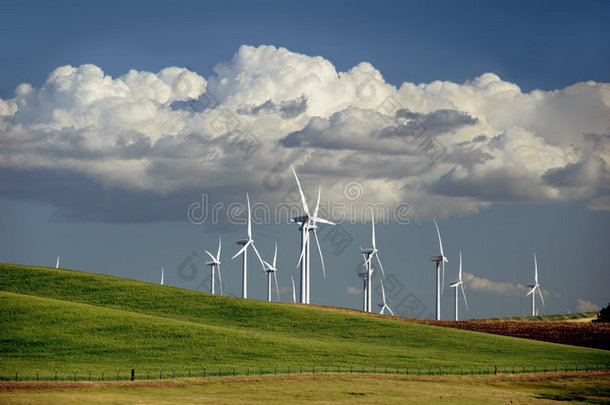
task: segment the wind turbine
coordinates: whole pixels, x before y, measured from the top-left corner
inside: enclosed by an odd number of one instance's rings
[[[231,258],[233,259],[239,255],[243,253],[242,278],[242,298],[247,298],[247,249],[250,245],[252,247],[258,258],[264,271],[264,265],[261,257],[258,251],[255,246],[252,238],[251,223],[251,215],[250,202],[248,194],[246,192],[247,202],[248,217],[247,226],[248,224],[247,233],[248,239],[240,240],[236,242],[238,245],[242,245],[242,248]]]
[[[366,270],[358,274],[363,280],[363,312],[370,312],[370,307],[368,298],[369,282],[370,277],[374,269],[371,268],[369,273],[368,266]],[[366,256],[362,248],[360,248],[362,253],[363,259],[363,263],[366,263]],[[365,264],[362,265],[365,266]]]
[[[536,316],[537,312],[535,306],[535,292],[537,291],[539,295],[543,305],[544,307],[544,301],[543,297],[541,293],[540,286],[538,282],[537,260],[536,256],[534,251],[535,276],[533,284],[528,284],[530,285],[526,286],[532,289],[525,295],[532,295],[532,313],[531,311],[532,316]]]
[[[372,263],[372,258],[375,257],[380,268],[382,272],[383,278],[385,278],[384,270],[379,258],[378,254],[378,250],[376,246],[375,236],[375,232],[374,213],[371,211],[372,235],[371,233],[372,248],[366,249],[360,249],[364,257],[365,255],[365,261],[363,265],[366,269],[366,277],[367,278],[363,277],[364,282],[366,283],[365,287],[366,293],[366,307],[365,311],[372,312],[371,303],[371,290],[372,292],[371,283],[373,270]]]
[[[442,263],[442,273],[443,285],[444,283],[444,270],[445,266],[444,263],[449,261],[445,255],[444,256],[442,242],[439,229],[437,223],[433,218],[436,229],[438,237],[440,250],[440,256],[435,256],[431,258],[431,261],[436,262],[436,300],[435,304],[436,320],[440,320],[440,298],[442,289],[441,286],[440,264]]]
[[[271,273],[275,281],[276,290],[278,302],[279,302],[279,290],[276,273],[277,273],[276,263],[277,255],[277,241],[275,244],[275,249],[273,261],[273,264],[269,264],[268,262],[264,261],[263,262],[266,267],[264,271],[267,273],[267,301],[271,303],[271,296],[272,292],[271,283]]]
[[[61,257],[57,256],[56,264],[55,268],[57,269],[59,268],[60,258]]]
[[[301,234],[301,252],[297,266],[301,265],[301,275],[300,298],[300,303],[310,303],[310,282],[309,237],[309,232],[312,231],[316,242],[322,266],[323,274],[325,279],[325,269],[323,257],[316,230],[318,222],[332,225],[336,224],[318,216],[321,191],[321,187],[319,185],[317,201],[313,215],[310,214],[304,194],[294,167],[291,164],[292,171],[296,180],[300,195],[303,208],[305,215],[293,218],[290,222],[298,223]]]
[[[218,272],[220,291],[221,296],[222,294],[222,284],[220,268],[221,237],[219,237],[219,241],[218,250],[216,256],[212,255],[209,251],[205,250],[205,253],[213,260],[206,262],[206,266],[210,266],[211,274],[211,294],[215,294],[215,268]]]
[[[162,269],[161,274],[161,278],[160,285],[164,285],[164,270],[162,266],[161,271]]]
[[[386,299],[384,286],[382,280],[380,279],[381,286],[382,290],[382,295],[383,305],[380,305],[381,309],[380,314],[384,314],[384,310],[386,309],[390,312],[392,316],[395,316],[393,312],[387,304]]]
[[[458,321],[458,288],[461,290],[464,301],[465,301],[466,309],[468,312],[468,306],[467,301],[463,287],[462,274],[462,255],[460,249],[459,256],[459,267],[458,280],[450,285],[451,288],[455,288],[455,296],[454,311],[455,321]]]

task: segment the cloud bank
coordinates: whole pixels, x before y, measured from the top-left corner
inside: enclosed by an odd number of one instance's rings
[[[294,184],[288,166],[294,164],[306,189],[312,196],[318,183],[323,187],[323,199],[359,204],[381,202],[391,209],[408,200],[417,217],[462,215],[475,212],[496,202],[525,202],[550,203],[581,199],[591,210],[610,210],[610,83],[580,82],[560,90],[524,92],[490,72],[463,83],[440,81],[418,84],[405,82],[397,88],[385,82],[381,73],[365,61],[345,72],[338,72],[330,61],[271,46],[241,46],[231,61],[218,64],[207,79],[188,69],[171,66],[156,73],[132,70],[114,79],[94,65],[64,66],[55,69],[40,88],[24,83],[17,86],[13,98],[0,100],[0,196],[54,204],[61,216],[79,220],[124,221],[186,220],[186,208],[205,192],[211,200],[227,204],[243,200],[246,190],[258,201],[273,205],[283,199]],[[357,199],[345,194],[345,186],[355,181],[362,187]]]

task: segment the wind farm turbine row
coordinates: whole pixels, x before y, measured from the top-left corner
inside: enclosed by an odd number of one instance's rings
[[[302,207],[303,215],[292,218],[290,222],[297,224],[300,235],[300,254],[296,265],[300,270],[300,280],[298,302],[302,304],[310,304],[311,291],[310,256],[310,245],[313,235],[320,259],[323,277],[326,278],[325,264],[317,232],[319,224],[334,226],[334,222],[319,216],[321,193],[321,186],[319,186],[316,204],[312,214],[307,203],[300,181],[294,168],[290,166],[297,185]],[[261,267],[261,272],[267,276],[267,302],[272,300],[272,288],[275,283],[277,300],[280,300],[277,276],[278,271],[277,260],[278,251],[276,242],[272,261],[264,261],[254,243],[252,232],[251,206],[249,196],[246,192],[247,224],[247,238],[236,241],[241,248],[233,255],[232,259],[242,255],[242,298],[248,298],[248,247],[253,250]],[[358,274],[363,280],[362,307],[363,311],[372,312],[372,281],[375,270],[373,259],[381,272],[380,285],[381,289],[382,301],[380,314],[384,314],[386,310],[394,315],[386,300],[385,288],[383,282],[385,275],[384,269],[379,256],[379,250],[376,243],[374,213],[371,212],[371,248],[360,248],[364,270]],[[435,263],[435,319],[440,321],[441,296],[444,290],[445,264],[449,261],[444,252],[440,230],[435,218],[434,222],[439,244],[439,255],[431,257],[431,261]],[[214,255],[205,249],[205,253],[211,258],[205,264],[210,267],[210,290],[212,294],[216,294],[216,272],[218,276],[218,283],[220,294],[222,294],[222,278],[220,268],[220,258],[222,241],[219,236],[217,253]],[[454,320],[459,320],[459,297],[461,293],[467,312],[468,306],[462,275],[462,252],[459,251],[459,262],[458,279],[450,284],[450,288],[455,288],[454,303]],[[536,291],[544,306],[544,302],[538,280],[537,260],[534,252],[534,283],[527,285],[530,290],[527,294],[532,296],[532,315],[536,315]],[[292,290],[292,299],[296,304],[297,298],[294,279],[291,274]],[[162,268],[161,285],[165,282]]]

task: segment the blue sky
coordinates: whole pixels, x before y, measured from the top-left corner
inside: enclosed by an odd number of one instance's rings
[[[324,198],[341,198],[341,191],[351,180],[360,186],[367,202],[381,201],[392,211],[398,200],[411,204],[410,224],[379,224],[377,233],[384,267],[391,275],[389,307],[401,307],[404,315],[430,316],[433,304],[432,256],[437,250],[431,217],[438,217],[449,260],[447,281],[455,279],[458,249],[464,251],[464,271],[476,276],[466,288],[471,308],[466,317],[512,316],[521,312],[521,297],[513,291],[532,280],[532,250],[537,252],[548,314],[608,304],[610,214],[607,135],[610,128],[608,98],[610,51],[607,2],[280,2],[131,2],[24,2],[0,4],[0,43],[3,54],[0,75],[0,112],[5,111],[0,129],[2,193],[0,197],[0,261],[52,266],[58,254],[66,267],[156,282],[163,264],[168,284],[204,290],[203,249],[214,250],[219,232],[223,237],[223,279],[226,292],[239,295],[239,262],[229,259],[245,229],[230,223],[193,225],[186,216],[187,207],[204,193],[215,203],[243,203],[245,192],[270,205],[295,185],[285,162],[294,162],[310,195],[322,184]],[[140,101],[112,110],[106,97],[92,108],[85,90],[101,95],[99,74],[117,80],[131,71],[158,73],[171,66],[190,69],[189,83],[201,83],[201,90],[168,104],[162,92],[152,97],[153,121],[150,130],[128,122],[144,103]],[[361,99],[345,98],[350,89],[343,79],[363,86],[362,71],[374,78],[374,90],[393,97],[444,144],[449,153],[434,166],[412,160],[410,151],[395,154],[396,144],[383,145],[388,119]],[[368,244],[370,224],[345,224],[343,228],[353,241],[338,254],[328,242],[322,244],[329,270],[326,280],[312,267],[312,302],[359,308],[358,246]],[[206,120],[206,112],[189,111],[185,99],[204,101],[204,89],[251,128],[264,146],[252,159],[232,158],[230,150],[192,156],[187,151],[211,151],[219,140],[208,131],[198,132],[196,119]],[[282,299],[289,300],[289,274],[296,276],[298,235],[291,225],[254,225],[256,244],[268,258],[278,239]],[[75,71],[84,78],[73,93],[63,94],[60,83],[46,80],[59,66],[97,65]],[[282,188],[271,191],[264,186],[265,174],[281,160]],[[251,297],[264,298],[264,278],[251,263]],[[126,78],[108,92],[132,86],[130,97],[149,95]],[[443,295],[443,319],[451,317],[451,295]],[[115,159],[121,145],[130,145],[130,158]],[[293,78],[286,86],[271,87],[281,81],[282,68]],[[14,93],[19,83],[31,83],[32,93]],[[333,69],[346,73],[339,82],[324,75]],[[323,79],[319,88],[307,80],[309,71]],[[178,113],[186,126],[172,127]],[[185,274],[191,260],[198,273]],[[445,83],[441,92],[432,85],[436,80]],[[203,169],[218,160],[221,169]],[[568,87],[590,80],[597,85]],[[306,104],[305,113],[298,100],[302,93]],[[70,149],[83,139],[92,143]],[[417,91],[420,82],[430,86]]]

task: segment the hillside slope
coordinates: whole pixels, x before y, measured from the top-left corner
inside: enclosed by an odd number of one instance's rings
[[[14,375],[16,370],[31,374],[37,369],[86,370],[91,368],[112,370],[136,368],[141,369],[222,367],[283,368],[337,366],[406,368],[449,367],[538,367],[570,364],[593,365],[610,361],[608,352],[437,327],[285,303],[272,303],[221,296],[107,276],[75,271],[5,264],[0,265],[0,375]]]

